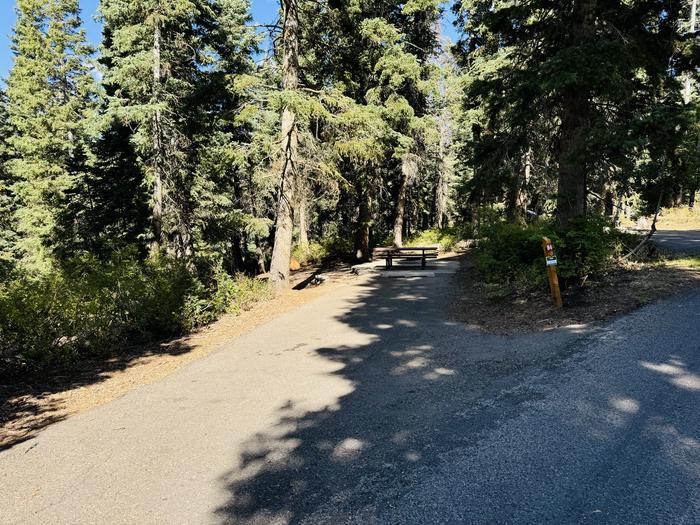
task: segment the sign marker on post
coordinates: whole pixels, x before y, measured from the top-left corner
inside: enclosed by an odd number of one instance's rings
[[[559,285],[556,267],[558,263],[556,256],[555,256],[552,242],[548,237],[543,237],[542,243],[548,274],[551,294],[555,305],[558,308],[562,308],[563,304]]]

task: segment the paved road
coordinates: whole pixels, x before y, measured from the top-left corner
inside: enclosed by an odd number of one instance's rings
[[[669,230],[659,230],[652,238],[654,243],[663,250],[695,255],[700,255],[700,230],[673,231]]]
[[[342,288],[273,321],[160,382],[140,388],[110,404],[52,426],[37,437],[0,454],[0,523],[258,524],[587,523],[700,523],[700,293],[695,292],[648,307],[594,331],[578,327],[514,338],[487,336],[446,320],[443,314],[453,288],[452,276],[436,271],[434,277],[411,279],[364,278],[355,285]]]

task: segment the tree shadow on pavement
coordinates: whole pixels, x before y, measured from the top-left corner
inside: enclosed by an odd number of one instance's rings
[[[697,431],[697,415],[679,412],[680,396],[700,393],[698,361],[685,362],[660,342],[644,347],[626,331],[626,321],[591,331],[563,330],[510,338],[484,335],[445,320],[444,312],[454,284],[450,279],[374,279],[339,321],[372,338],[366,345],[321,347],[314,352],[340,365],[335,374],[352,385],[352,391],[321,411],[306,412],[290,403],[280,408],[276,427],[249,440],[238,466],[221,479],[228,493],[227,502],[217,510],[217,522],[244,524],[307,523],[373,523],[382,515],[388,523],[402,522],[415,511],[413,522],[437,522],[451,516],[458,523],[470,509],[481,508],[507,523],[517,511],[537,522],[554,511],[555,523],[572,522],[579,509],[592,505],[623,521],[630,508],[644,508],[638,497],[641,490],[662,516],[666,505],[687,506],[700,478],[700,437]],[[592,360],[607,359],[606,353],[632,344],[647,361],[624,352],[612,357],[615,367],[599,377],[593,371],[607,368],[604,364],[575,367],[590,354],[577,354],[590,344],[602,344],[605,351],[593,354]],[[551,426],[526,425],[525,413],[535,404]],[[504,448],[469,449],[489,436],[501,436]],[[629,382],[629,367],[641,367],[645,383]],[[667,473],[645,482],[651,469]],[[464,460],[464,450],[476,451],[476,457]],[[655,329],[641,313],[643,327]],[[428,479],[425,492],[414,493]],[[467,461],[450,471],[452,462]],[[653,502],[661,493],[665,503]],[[620,463],[607,464],[612,456]]]
[[[223,479],[231,498],[216,512],[220,523],[300,523],[312,513],[323,516],[322,522],[339,523],[352,514],[365,523],[370,521],[379,502],[402,492],[417,479],[422,468],[444,461],[451,450],[474,443],[479,433],[494,422],[469,410],[476,399],[490,389],[497,389],[499,381],[546,357],[547,352],[536,353],[544,341],[555,344],[573,336],[562,331],[517,338],[517,345],[502,337],[485,335],[444,319],[454,286],[451,276],[440,275],[435,278],[394,279],[385,277],[372,277],[361,297],[337,320],[370,337],[370,344],[315,348],[317,354],[340,365],[335,374],[352,385],[352,391],[323,410],[304,413],[291,404],[281,407],[276,428],[251,440],[239,461],[240,466]],[[516,412],[521,400],[514,396],[509,407]]]

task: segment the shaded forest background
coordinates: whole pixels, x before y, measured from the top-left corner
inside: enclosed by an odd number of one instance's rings
[[[696,5],[694,1],[466,0],[448,4],[435,0],[281,0],[279,23],[263,27],[253,24],[246,0],[101,0],[103,38],[98,50],[87,45],[77,0],[17,0],[17,20],[13,35],[14,62],[0,100],[0,353],[12,369],[30,362],[50,362],[188,331],[288,286],[291,257],[305,265],[333,258],[364,262],[378,245],[480,238],[484,279],[540,282],[534,264],[541,264],[540,237],[549,234],[560,250],[564,280],[600,271],[629,243],[615,228],[622,218],[654,213],[661,206],[693,206],[700,183],[700,122],[698,118]],[[455,44],[440,36],[440,22],[446,9],[454,11],[460,38]]]

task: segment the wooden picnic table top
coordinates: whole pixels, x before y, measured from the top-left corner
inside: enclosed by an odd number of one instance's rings
[[[421,268],[425,270],[428,259],[437,259],[439,256],[439,248],[436,246],[426,246],[424,247],[380,247],[373,250],[373,257],[386,259],[386,264],[387,270],[392,268],[394,259],[402,260],[405,259],[421,259]]]
[[[391,252],[414,251],[438,251],[439,248],[436,246],[427,246],[423,247],[379,247],[374,249],[375,251],[380,252]]]

